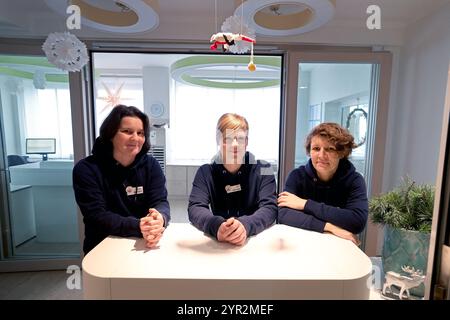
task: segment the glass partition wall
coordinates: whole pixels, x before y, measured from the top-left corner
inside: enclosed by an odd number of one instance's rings
[[[357,169],[365,178],[369,196],[381,193],[384,162],[390,82],[391,62],[392,56],[387,52],[308,52],[294,51],[289,53],[286,103],[288,107],[284,111],[283,120],[285,124],[284,131],[284,145],[282,145],[283,165],[279,176],[284,181],[291,170],[307,160],[304,144],[306,135],[313,126],[321,122],[330,121],[338,123],[349,128],[360,146],[356,148],[351,160]],[[368,221],[366,232],[362,234],[362,249],[370,256],[375,256],[381,251],[379,238],[383,237],[377,227]]]
[[[308,159],[304,146],[304,142],[309,131],[315,126],[323,122],[334,122],[348,129],[353,136],[358,147],[354,149],[349,159],[359,173],[366,177],[366,159],[368,126],[368,120],[370,100],[372,64],[324,63],[299,63],[299,80],[298,91],[296,144],[295,151],[295,167],[305,164]],[[374,117],[371,111],[369,116]]]
[[[4,204],[0,209],[3,246],[3,261],[43,260],[79,258],[80,252],[77,211],[72,188],[73,148],[71,110],[68,73],[53,67],[44,56],[0,55],[0,136],[2,141],[0,153],[1,189]]]
[[[215,128],[217,121],[222,114],[230,112],[245,116],[249,123],[249,141],[247,150],[253,153],[257,159],[262,159],[271,163],[276,175],[278,171],[279,143],[281,100],[281,56],[255,56],[256,71],[250,72],[247,68],[249,56],[227,55],[141,53],[118,53],[94,52],[92,56],[94,73],[93,88],[96,137],[102,122],[116,104],[133,105],[142,110],[150,117],[151,129],[150,141],[152,153],[159,162],[165,172],[173,222],[188,222],[187,207],[193,179],[197,170],[202,164],[209,163],[217,151]]]

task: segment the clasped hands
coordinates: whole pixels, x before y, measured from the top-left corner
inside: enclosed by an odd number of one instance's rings
[[[228,242],[232,244],[240,246],[244,244],[247,238],[246,230],[243,224],[237,219],[232,217],[223,222],[220,226],[217,233],[217,237],[218,241],[223,242]]]
[[[160,213],[156,209],[150,208],[147,216],[140,219],[140,229],[143,237],[146,242],[146,246],[150,248],[155,248],[162,236],[165,229],[164,226],[164,219]]]

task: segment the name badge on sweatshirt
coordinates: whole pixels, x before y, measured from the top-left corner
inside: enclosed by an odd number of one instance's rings
[[[143,186],[139,186],[137,187],[127,186],[125,190],[127,194],[127,196],[139,194],[142,194],[143,192]]]
[[[232,193],[236,192],[241,191],[241,185],[239,184],[235,185],[227,185],[226,184],[225,189],[227,193]]]

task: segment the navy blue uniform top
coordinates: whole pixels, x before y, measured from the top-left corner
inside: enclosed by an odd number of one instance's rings
[[[159,164],[153,157],[142,152],[137,155],[135,160],[131,165],[124,167],[115,160],[112,155],[112,143],[103,143],[98,137],[93,147],[93,155],[79,161],[73,169],[73,186],[77,203],[82,213],[85,226],[85,236],[83,249],[86,254],[105,238],[110,235],[129,237],[142,237],[140,229],[140,218],[146,216],[149,208],[154,208],[160,212],[164,219],[164,226],[168,225],[170,218],[170,208],[167,199],[167,191],[165,185],[165,177]]]
[[[336,172],[331,180],[327,182],[320,181],[310,159],[307,164],[295,169],[290,173],[286,182],[284,190],[307,200],[304,210],[301,211],[285,207],[279,207],[279,213],[278,222],[284,224],[309,230],[323,232],[326,221],[355,234],[362,232],[366,225],[368,214],[368,203],[366,187],[364,179],[355,169],[352,163],[346,159],[341,159]]]
[[[245,162],[234,175],[229,173],[219,161],[214,161],[210,164],[202,165],[197,171],[190,196],[188,209],[189,219],[194,226],[217,239],[217,232],[221,224],[230,217],[236,217],[244,226],[248,236],[256,235],[274,223],[277,216],[276,191],[276,184],[274,174],[270,164],[259,160],[255,161],[254,156],[248,151],[245,156]],[[234,192],[227,192],[226,188],[230,190],[228,186],[234,186]]]

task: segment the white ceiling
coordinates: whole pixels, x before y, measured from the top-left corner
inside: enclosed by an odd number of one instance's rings
[[[313,43],[347,45],[402,45],[406,30],[418,21],[439,10],[441,6],[448,4],[450,0],[336,0],[336,10],[333,19],[320,29],[305,34],[286,37],[272,37],[257,35],[257,43]],[[225,19],[233,14],[235,9],[241,4],[241,0],[158,0],[159,6],[156,10],[159,16],[159,24],[153,31],[135,34],[126,34],[103,32],[84,26],[79,30],[70,31],[82,39],[94,39],[109,40],[132,39],[152,41],[170,40],[175,41],[204,41],[208,44],[211,34],[215,33]],[[68,16],[56,12],[46,5],[45,0],[0,0],[0,37],[45,38],[49,33],[66,31],[66,20]],[[381,7],[382,29],[375,31],[366,29],[367,7],[374,4]],[[90,4],[97,4],[104,7],[110,6],[111,1],[103,0],[84,0]],[[217,1],[217,19],[215,15],[215,1]],[[217,20],[218,27],[214,24]]]
[[[450,4],[450,0],[336,0],[336,10],[332,20],[317,30],[300,35],[284,37],[270,37],[256,34],[257,43],[256,50],[263,44],[285,43],[290,44],[302,44],[306,43],[340,45],[403,45],[405,32],[421,19],[425,19],[439,10],[442,6]],[[218,30],[223,21],[234,13],[235,9],[241,4],[241,0],[158,0],[159,6],[156,10],[159,16],[159,24],[153,31],[134,34],[104,32],[82,25],[81,30],[71,30],[82,40],[92,39],[108,41],[135,39],[141,41],[152,41],[171,40],[175,42],[195,41],[209,51],[209,41],[211,34],[216,32],[216,20]],[[66,31],[66,20],[69,15],[57,12],[46,4],[52,1],[70,2],[67,0],[0,0],[0,37],[39,38],[44,40],[49,33]],[[96,69],[119,69],[138,70],[144,65],[170,66],[174,61],[183,57],[179,55],[122,55],[118,53],[114,55],[105,55],[100,59],[96,59]],[[377,4],[381,10],[382,29],[374,31],[366,28],[367,6]],[[113,0],[83,0],[89,4],[110,10],[118,7],[113,4]],[[33,66],[13,66],[27,72]],[[215,15],[215,4],[217,4],[217,19]]]

